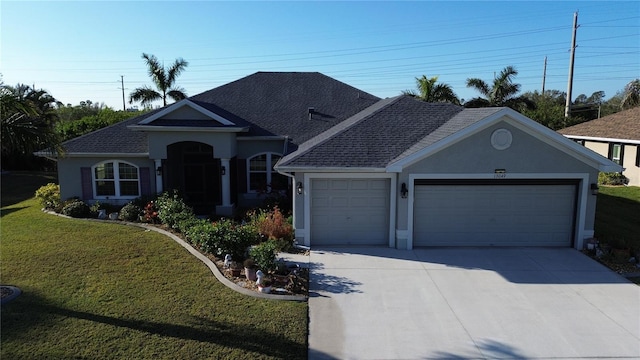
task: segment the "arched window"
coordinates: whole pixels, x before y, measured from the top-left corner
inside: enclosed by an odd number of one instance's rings
[[[273,167],[281,157],[281,155],[273,153],[262,153],[255,156],[247,160],[248,188],[249,192],[258,192],[265,191],[265,192],[286,190],[288,187],[288,179],[287,177],[276,172]]]
[[[105,198],[109,197],[116,198],[135,198],[140,196],[139,168],[134,165],[120,161],[106,161],[93,166],[92,170],[95,198]]]

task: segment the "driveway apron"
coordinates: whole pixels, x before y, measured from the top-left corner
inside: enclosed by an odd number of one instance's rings
[[[640,358],[640,288],[576,250],[563,248],[434,248],[409,251],[378,247],[337,247],[313,249],[310,256],[309,359],[461,359],[517,358],[521,359]]]

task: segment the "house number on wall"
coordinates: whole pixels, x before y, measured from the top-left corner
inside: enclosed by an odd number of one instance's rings
[[[506,173],[495,173],[494,176],[494,178],[498,179],[502,179],[506,178]]]

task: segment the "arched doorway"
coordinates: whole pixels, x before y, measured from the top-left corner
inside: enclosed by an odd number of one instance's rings
[[[165,189],[178,189],[187,204],[193,207],[196,214],[211,214],[215,212],[215,206],[221,204],[221,187],[220,160],[214,157],[214,148],[210,145],[198,142],[180,142],[172,144],[167,147],[167,158],[163,167],[167,170],[164,173]]]

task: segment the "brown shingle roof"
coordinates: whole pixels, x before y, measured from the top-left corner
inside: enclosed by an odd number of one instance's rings
[[[640,140],[640,107],[636,107],[631,109],[626,110],[607,116],[562,129],[557,132],[567,136],[577,136],[614,139],[631,140]]]

